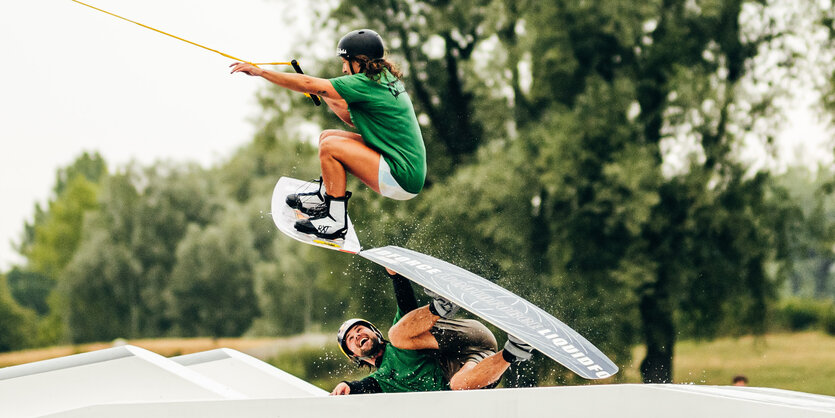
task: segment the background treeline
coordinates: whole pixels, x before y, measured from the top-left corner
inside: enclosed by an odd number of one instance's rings
[[[640,368],[644,382],[670,382],[675,340],[766,332],[775,324],[799,328],[832,323],[835,204],[832,194],[835,175],[828,167],[800,167],[771,172],[753,163],[764,158],[781,160],[774,145],[784,104],[803,81],[812,78],[826,105],[831,95],[832,63],[797,46],[799,39],[832,52],[832,11],[788,1],[521,1],[499,0],[401,1],[346,1],[324,17],[309,45],[298,45],[298,56],[325,49],[319,63],[306,59],[306,72],[328,77],[339,75],[340,64],[329,52],[341,33],[357,27],[375,28],[387,40],[392,60],[400,64],[423,128],[429,156],[429,179],[421,197],[405,203],[382,199],[352,179],[351,213],[364,246],[400,245],[442,258],[499,283],[565,320],[622,365],[629,361],[634,344],[647,346]],[[318,178],[318,160],[310,125],[345,127],[330,112],[311,106],[304,96],[266,87],[258,97],[263,109],[254,139],[225,161],[212,168],[162,162],[147,166],[109,167],[97,153],[85,154],[58,172],[50,202],[37,207],[17,247],[27,262],[4,274],[0,283],[0,350],[59,343],[141,337],[275,335],[335,329],[346,317],[359,316],[387,325],[394,309],[390,286],[381,269],[359,258],[300,244],[278,234],[269,215],[271,189],[278,177]],[[565,381],[565,372],[550,361],[538,361],[517,372],[515,385]],[[793,321],[811,312],[812,318],[799,324]]]

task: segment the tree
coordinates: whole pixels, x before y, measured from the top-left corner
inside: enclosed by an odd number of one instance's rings
[[[203,229],[194,224],[190,225],[176,251],[177,261],[171,273],[168,307],[177,334],[187,336],[209,335],[215,337],[239,336],[250,327],[253,320],[259,313],[253,286],[253,271],[257,258],[252,238],[244,217],[236,207],[227,208],[225,217],[216,225],[211,225]]]
[[[52,278],[58,277],[63,269],[72,257],[80,242],[83,230],[82,226],[85,214],[95,209],[98,204],[97,198],[98,186],[79,174],[68,181],[61,195],[50,203],[48,215],[43,222],[35,227],[34,240],[27,254],[29,269]]]
[[[53,293],[64,270],[78,249],[84,232],[83,226],[85,217],[98,208],[98,196],[100,184],[107,176],[107,167],[105,161],[98,153],[90,154],[85,152],[71,164],[57,171],[55,183],[46,211],[37,203],[33,222],[24,224],[24,234],[16,249],[27,259],[25,266],[15,268],[10,274],[10,285],[14,296],[26,306],[35,309],[41,318],[33,335],[31,341],[38,344],[54,344],[61,340],[61,318],[59,312],[53,312],[51,305],[60,303],[61,295]]]
[[[803,219],[794,226],[790,247],[792,264],[791,271],[788,275],[788,292],[792,295],[805,297],[824,298],[835,298],[835,287],[832,283],[832,268],[835,263],[835,254],[832,249],[835,242],[835,201],[832,197],[831,188],[832,171],[822,167],[815,173],[804,167],[796,167],[775,178],[775,183],[786,190],[787,199],[798,203],[800,213],[796,216]]]
[[[126,243],[117,239],[106,230],[94,230],[86,237],[76,256],[67,268],[61,279],[57,290],[62,297],[53,301],[53,309],[61,313],[68,340],[73,343],[112,340],[116,338],[135,338],[142,335],[139,328],[140,320],[139,314],[142,308],[140,281],[143,266]]]
[[[55,285],[55,281],[50,277],[37,273],[26,271],[18,267],[14,267],[7,275],[8,286],[12,296],[21,306],[32,310],[39,315],[46,315],[49,311],[49,307],[47,301],[49,294]]]
[[[30,269],[53,278],[53,280],[69,260],[79,241],[84,212],[95,209],[98,184],[107,176],[107,167],[105,161],[98,153],[90,154],[85,152],[72,163],[66,167],[58,169],[52,196],[47,206],[47,210],[43,210],[40,205],[36,205],[33,223],[27,222],[24,227],[24,235],[17,247],[19,252],[28,259]]]
[[[87,232],[76,255],[60,279],[66,299],[61,305],[68,323],[69,335],[74,342],[105,338],[167,335],[173,323],[163,294],[169,289],[171,272],[176,262],[176,249],[190,225],[204,226],[215,220],[215,216],[220,213],[222,196],[215,191],[216,181],[196,166],[178,167],[168,164],[159,163],[143,170],[131,167],[110,177],[103,187],[100,209],[91,216],[86,225]]]
[[[7,283],[5,275],[0,275],[0,352],[20,349],[28,347],[34,339],[32,335],[32,324],[36,321],[33,313],[19,306],[11,296]]]

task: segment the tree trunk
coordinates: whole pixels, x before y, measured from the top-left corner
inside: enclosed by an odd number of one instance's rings
[[[829,295],[829,291],[828,287],[830,275],[830,270],[834,261],[827,258],[819,262],[817,270],[815,274],[815,281],[814,296],[817,298],[825,298]]]
[[[639,307],[647,353],[640,366],[643,383],[671,383],[673,373],[672,362],[675,339],[675,328],[673,322],[673,316],[668,285],[669,280],[661,273],[655,282],[647,284],[640,292],[641,296]]]

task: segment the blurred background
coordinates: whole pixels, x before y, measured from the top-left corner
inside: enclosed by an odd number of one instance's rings
[[[493,0],[317,2],[316,6],[285,1],[206,2],[102,0],[95,5],[248,60],[284,61],[297,57],[307,73],[323,77],[341,75],[334,44],[347,31],[368,26],[385,38],[391,60],[399,64],[422,126],[429,159],[428,184],[417,200],[387,201],[353,179],[351,215],[364,248],[396,244],[438,257],[472,271],[532,301],[586,336],[624,370],[608,382],[730,384],[733,375],[747,375],[749,384],[835,395],[835,280],[835,176],[830,122],[835,106],[835,11],[829,1],[525,1]],[[0,281],[0,352],[0,367],[31,360],[62,348],[75,352],[118,339],[141,342],[168,356],[183,353],[196,342],[258,350],[259,356],[327,389],[353,372],[332,341],[335,330],[347,317],[365,317],[387,329],[395,310],[391,285],[380,267],[357,257],[303,245],[278,233],[268,213],[272,188],[280,175],[312,180],[320,175],[315,141],[320,129],[345,127],[326,107],[315,107],[304,96],[272,87],[260,79],[228,74],[227,59],[67,1],[54,0],[46,10],[22,5],[16,14],[3,13],[3,41],[27,53],[4,69],[3,91],[20,98],[3,100],[3,216],[5,240]],[[505,375],[504,386],[586,384],[557,364],[542,357]]]

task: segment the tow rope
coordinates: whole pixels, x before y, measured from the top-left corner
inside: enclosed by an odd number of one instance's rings
[[[239,62],[243,62],[257,67],[261,65],[291,65],[298,74],[303,74],[300,66],[295,59],[288,62],[278,62],[256,63],[238,58],[231,55],[182,38],[152,27],[96,7],[78,0],[70,0],[76,3],[117,18],[170,37],[204,49]],[[303,93],[312,99],[315,105],[320,105],[320,101],[318,96]]]

